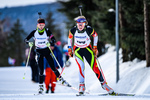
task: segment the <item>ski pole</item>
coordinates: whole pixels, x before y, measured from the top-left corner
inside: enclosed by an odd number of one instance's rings
[[[31,46],[29,51],[27,60],[26,65],[26,66],[23,79],[25,79],[26,72],[29,60],[30,56],[30,54],[32,46]]]
[[[66,65],[65,63],[64,67],[63,67],[61,72],[58,78],[60,78],[60,77],[64,70],[66,66]],[[66,63],[69,62],[69,58],[66,62]]]
[[[50,47],[50,46],[47,45],[53,56],[59,67],[61,68],[61,67],[58,61]],[[60,77],[62,73],[65,68],[65,66],[62,70],[62,71],[57,79],[57,81]]]
[[[50,47],[48,47],[52,54],[59,67],[61,68],[61,67],[58,61]]]
[[[100,70],[105,81],[106,81],[104,74],[101,67],[99,62],[97,58],[95,57],[96,58],[96,62],[97,62]]]

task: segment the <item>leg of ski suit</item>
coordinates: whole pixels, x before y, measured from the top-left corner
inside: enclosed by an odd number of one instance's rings
[[[49,48],[44,48],[46,49],[36,49],[36,50],[38,57],[38,64],[40,72],[39,81],[40,84],[44,83],[43,82],[43,76],[44,70],[43,61],[44,56],[45,57],[51,67],[51,68],[54,72],[57,77],[59,77],[60,74],[56,68],[55,68],[53,59],[51,55],[50,56],[50,52]]]
[[[51,71],[49,70],[51,70],[48,66],[45,70],[45,75],[46,73],[45,78],[45,84],[46,90],[49,90],[50,79],[50,75]]]
[[[97,65],[96,60],[94,56],[93,52],[91,48],[91,46],[87,46],[89,47],[83,48],[74,47],[75,57],[75,59],[77,63],[79,68],[79,73],[80,71],[79,75],[79,79],[81,83],[84,83],[84,66],[85,68],[84,64],[83,55],[91,67],[92,71],[93,70],[100,82],[104,82],[104,80],[105,82],[104,77],[100,71]]]
[[[51,73],[50,78],[51,88],[51,92],[54,92],[55,91],[55,87],[57,85],[52,82],[56,82],[56,76],[54,72],[50,69]]]
[[[53,91],[54,92],[56,84],[52,83],[55,82],[56,82],[56,77],[55,73],[50,69],[52,68],[47,67],[45,70],[46,74],[45,81],[46,89],[49,90],[49,86],[51,83],[51,91]]]
[[[113,93],[113,91],[106,83],[106,81],[103,74],[99,69],[97,64],[96,59],[94,56],[91,46],[87,46],[89,47],[83,48],[74,47],[74,49],[76,61],[79,67],[79,73],[80,71],[79,76],[80,83],[84,83],[84,64],[83,55],[89,64],[91,68],[94,72],[101,83],[103,90],[104,88],[107,92],[112,93]]]

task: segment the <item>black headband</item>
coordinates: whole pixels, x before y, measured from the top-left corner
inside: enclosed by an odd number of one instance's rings
[[[40,20],[39,18],[37,22],[40,23],[45,23],[45,20],[40,18]]]

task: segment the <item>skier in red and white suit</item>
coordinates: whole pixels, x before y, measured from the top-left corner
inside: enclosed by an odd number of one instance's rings
[[[73,57],[72,46],[72,40],[74,36],[74,45],[73,50],[75,55],[75,59],[79,68],[79,79],[80,83],[79,88],[79,94],[84,94],[85,88],[84,77],[85,79],[84,70],[85,68],[83,56],[85,58],[96,75],[99,81],[101,82],[102,88],[106,90],[110,94],[114,94],[113,88],[112,90],[107,84],[103,74],[99,69],[97,65],[96,58],[97,52],[98,54],[97,48],[98,36],[94,29],[87,25],[88,24],[86,18],[84,16],[80,16],[76,18],[75,17],[76,24],[77,25],[70,30],[69,29],[68,44],[68,52],[70,57]],[[90,37],[92,36],[94,41],[93,42],[93,50],[91,45],[91,41]]]

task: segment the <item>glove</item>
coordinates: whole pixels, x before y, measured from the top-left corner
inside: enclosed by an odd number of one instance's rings
[[[95,56],[97,56],[98,53],[97,46],[93,46],[93,51]]]
[[[68,50],[68,55],[71,57],[73,57],[73,53],[70,47]]]
[[[50,43],[48,41],[46,44],[47,47],[50,47]]]
[[[29,42],[29,46],[32,47],[33,46],[33,42]]]

